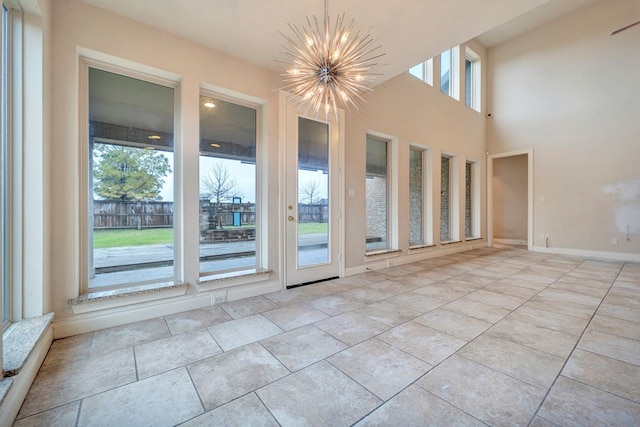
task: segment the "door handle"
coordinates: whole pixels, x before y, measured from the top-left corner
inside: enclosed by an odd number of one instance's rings
[[[291,215],[289,215],[287,219],[289,220],[287,221],[295,221],[295,218]]]

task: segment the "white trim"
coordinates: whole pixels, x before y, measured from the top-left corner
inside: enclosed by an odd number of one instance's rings
[[[13,382],[10,387],[0,408],[0,420],[15,420],[32,384],[48,352],[53,340],[53,328],[51,324],[37,343],[21,370],[19,374],[13,377]]]
[[[170,286],[165,289],[159,288],[148,291],[142,291],[130,294],[115,295],[103,298],[98,297],[93,300],[89,298],[85,300],[80,300],[80,303],[69,303],[74,314],[80,314],[136,304],[185,295],[187,290],[187,284],[180,285]],[[99,293],[94,291],[98,295]]]
[[[493,246],[494,235],[493,224],[493,163],[494,159],[523,155],[527,155],[528,163],[528,168],[527,189],[528,193],[527,228],[527,244],[528,250],[533,250],[534,244],[534,234],[533,230],[534,216],[533,195],[534,189],[533,178],[534,180],[533,169],[533,147],[527,149],[517,150],[508,152],[488,155],[487,160],[487,240],[489,248]]]
[[[153,301],[82,314],[56,320],[52,324],[55,339],[91,332],[98,330],[169,315],[213,305],[213,294],[209,293],[189,294],[178,297]]]
[[[527,241],[523,239],[508,239],[494,238],[493,241],[494,244],[498,244],[513,245],[525,246],[527,245]]]
[[[487,247],[487,242],[484,240],[475,240],[471,242],[460,242],[459,244],[443,247],[438,247],[434,250],[427,250],[384,259],[379,262],[370,262],[360,266],[352,267],[346,269],[346,276],[350,276],[354,275],[401,265],[438,257],[467,251],[475,249]]]
[[[585,258],[594,258],[617,261],[633,262],[640,263],[640,254],[616,252],[599,251],[568,248],[554,248],[556,247],[549,248],[541,246],[534,246],[532,250],[535,252],[562,255],[573,256]]]
[[[227,293],[227,301],[233,301],[237,300],[266,294],[281,291],[283,290],[280,282],[274,282],[270,283],[267,283],[255,286],[244,287],[236,289],[229,290]]]

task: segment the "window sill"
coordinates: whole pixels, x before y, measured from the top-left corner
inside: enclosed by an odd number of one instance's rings
[[[207,276],[203,276],[197,283],[197,287],[198,291],[205,291],[223,288],[238,285],[258,282],[268,280],[273,270],[261,269],[251,269],[247,270],[237,271]]]
[[[409,253],[416,253],[423,252],[430,249],[436,248],[436,245],[431,244],[429,245],[418,245],[410,246],[409,249]]]
[[[390,250],[387,249],[383,250],[367,252],[365,255],[365,260],[368,261],[368,260],[382,257],[395,256],[399,255],[402,251],[403,250],[398,249]]]
[[[44,334],[51,323],[54,316],[53,312],[45,315],[24,320],[11,324],[3,334],[2,338],[3,342],[3,377],[12,377],[19,374],[25,363],[40,339]],[[0,389],[4,389],[6,386],[2,385]]]
[[[465,240],[466,242],[482,240],[484,238],[480,237],[469,237],[465,238]]]
[[[156,300],[171,297],[185,295],[187,288],[187,283],[162,282],[158,283],[148,284],[110,290],[93,292],[81,295],[74,299],[69,300],[68,303],[74,314],[80,314],[100,310]]]
[[[451,241],[444,241],[440,242],[440,245],[443,246],[451,245],[456,244],[462,243],[462,241],[458,240],[453,241],[453,240]]]

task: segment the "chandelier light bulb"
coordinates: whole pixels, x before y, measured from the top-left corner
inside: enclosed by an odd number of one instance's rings
[[[343,14],[332,21],[328,14],[328,2],[325,0],[324,21],[320,21],[315,15],[312,19],[306,17],[306,24],[301,27],[288,24],[293,35],[289,36],[281,33],[287,43],[284,47],[283,58],[275,60],[285,65],[287,71],[282,74],[284,86],[280,89],[290,92],[290,101],[298,103],[301,109],[306,109],[305,113],[314,112],[316,117],[324,106],[325,119],[332,109],[337,119],[339,106],[349,113],[354,110],[358,110],[365,101],[363,95],[373,91],[372,87],[378,74],[373,71],[378,65],[377,60],[385,54],[377,52],[381,46],[376,46],[369,33],[363,34],[353,29],[354,20],[346,27]]]

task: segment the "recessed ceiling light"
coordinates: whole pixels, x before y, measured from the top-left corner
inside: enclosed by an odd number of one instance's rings
[[[210,101],[206,102],[203,105],[208,108],[214,108],[216,106],[214,102]]]
[[[218,148],[222,147],[219,145],[221,144],[214,143],[210,144],[211,146],[212,147]]]
[[[161,136],[157,135],[150,135],[149,134],[148,139],[153,140],[160,140],[161,138]]]

